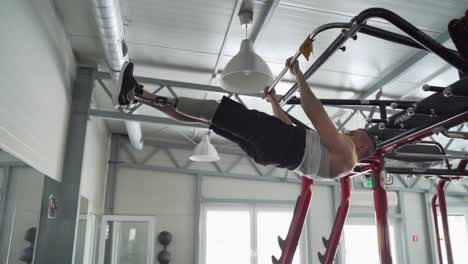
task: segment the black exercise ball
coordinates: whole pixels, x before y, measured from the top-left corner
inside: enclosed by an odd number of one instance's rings
[[[20,260],[27,263],[31,263],[33,258],[34,250],[35,249],[31,246],[30,246],[26,248],[22,251],[22,252],[19,259]]]
[[[162,264],[168,264],[171,260],[171,256],[170,252],[166,251],[167,250],[162,250],[158,255],[157,257],[158,261]]]
[[[34,227],[29,228],[25,233],[25,235],[24,239],[29,242],[32,243],[36,242],[35,241],[36,233],[36,228]]]
[[[162,245],[167,246],[172,240],[172,234],[170,232],[166,231],[162,231],[158,236],[158,240]]]

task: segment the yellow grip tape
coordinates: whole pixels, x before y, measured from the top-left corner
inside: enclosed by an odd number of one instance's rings
[[[301,46],[300,49],[301,54],[305,57],[308,62],[309,60],[310,54],[314,53],[313,52],[313,40],[307,38]]]

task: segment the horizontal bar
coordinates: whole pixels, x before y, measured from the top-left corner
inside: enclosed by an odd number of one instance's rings
[[[468,171],[462,171],[462,172],[454,170],[439,169],[417,168],[403,168],[389,167],[385,167],[385,169],[388,173],[395,174],[399,174],[420,175],[424,175],[445,176],[461,176],[465,177],[468,176]]]
[[[144,122],[161,124],[172,125],[185,126],[202,128],[206,128],[208,126],[197,123],[187,123],[176,121],[172,119],[153,116],[143,115],[128,114],[119,112],[108,111],[92,109],[89,111],[89,115],[94,117],[106,119],[117,120],[127,120]]]
[[[378,106],[382,105],[389,106],[412,106],[419,102],[417,101],[394,100],[371,100],[349,99],[320,99],[322,105],[331,106]],[[301,104],[301,99],[297,97],[294,97],[288,100],[286,104],[290,104],[294,105]]]
[[[397,151],[393,151],[395,152],[391,152],[397,157],[417,158],[423,158],[442,159],[455,159],[468,160],[468,158],[467,156],[455,155],[443,155],[435,154],[415,153],[402,153]]]
[[[468,133],[466,132],[456,132],[444,130],[444,131],[441,132],[443,135],[449,138],[466,139],[468,139]]]
[[[228,204],[232,203],[241,204],[266,204],[271,205],[269,204],[291,205],[295,205],[296,201],[297,200],[272,200],[252,199],[242,199],[222,198],[208,198],[202,197],[201,200],[202,203],[215,203]]]

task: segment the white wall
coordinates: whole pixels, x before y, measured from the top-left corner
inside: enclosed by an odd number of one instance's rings
[[[167,249],[172,255],[172,259],[171,263],[193,263],[194,255],[193,243],[194,237],[194,221],[195,211],[194,206],[195,184],[195,177],[181,174],[172,174],[161,172],[142,171],[122,169],[118,172],[116,185],[114,206],[115,214],[138,215],[156,215],[156,234],[162,231],[167,230],[173,234],[173,240]],[[155,252],[156,256],[162,248],[160,244],[156,242]]]
[[[410,263],[430,263],[431,257],[430,250],[431,252],[430,240],[432,239],[428,233],[426,217],[426,209],[429,209],[425,203],[423,194],[413,193],[403,193],[403,199],[405,199],[406,212],[405,210],[407,231],[406,237],[408,242],[408,246],[407,250]],[[413,234],[418,237],[417,241],[412,240]]]
[[[109,158],[110,138],[109,132],[103,121],[99,119],[89,119],[87,126],[86,137],[83,160],[82,174],[80,190],[81,195],[88,199],[88,207],[91,212],[98,213],[103,213],[104,203],[105,186],[107,174],[107,162]]]
[[[70,45],[61,23],[58,19],[50,0],[21,1],[13,0],[7,0],[2,2],[0,10],[0,31],[2,35],[0,46],[2,53],[2,62],[0,66],[1,89],[2,93],[0,97],[0,146],[38,170],[57,180],[61,179],[62,164],[69,114],[70,89],[75,69],[75,63]]]

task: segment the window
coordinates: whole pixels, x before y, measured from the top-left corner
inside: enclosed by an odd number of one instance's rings
[[[344,226],[345,249],[345,264],[369,264],[380,263],[379,258],[377,234],[377,229],[375,224],[368,221],[357,224],[348,224]],[[389,224],[390,239],[393,263],[397,264],[398,260],[396,254],[395,245],[394,230],[393,226]]]
[[[467,231],[466,227],[465,216],[460,214],[458,215],[448,215],[448,221],[450,237],[453,257],[454,263],[465,263],[468,258],[468,253],[466,249],[466,245],[468,244]],[[439,215],[438,220],[441,239],[441,245],[442,255],[444,263],[448,263],[447,258],[445,244],[443,234],[442,220]]]
[[[206,264],[227,263],[225,264],[250,263],[251,236],[250,223],[250,211],[238,211],[210,210],[207,212],[206,223],[207,226],[206,231]]]
[[[281,250],[276,239],[279,234],[284,239],[285,239],[292,217],[292,211],[259,211],[257,213],[257,264],[271,264],[271,255],[275,255],[278,259],[281,255]],[[300,246],[298,246],[292,264],[300,264]]]
[[[273,208],[254,206],[247,207],[217,206],[207,206],[205,212],[205,217],[204,262],[206,264],[217,264],[221,263],[230,264],[246,263],[259,264],[271,264],[271,256],[273,255],[279,258],[281,253],[277,240],[278,235],[285,238],[289,227],[292,216],[292,210],[287,208]],[[301,264],[301,243],[297,246],[293,264]]]

